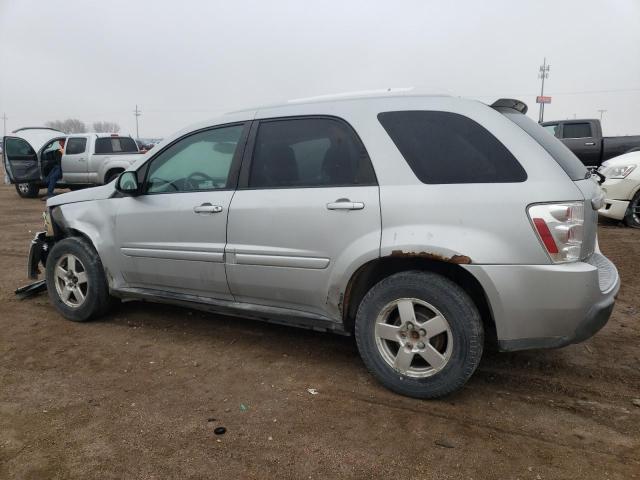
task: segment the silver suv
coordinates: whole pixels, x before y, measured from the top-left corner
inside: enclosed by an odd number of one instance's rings
[[[36,277],[38,264],[44,261],[49,298],[62,315],[73,321],[85,321],[105,314],[114,299],[143,299],[355,336],[363,361],[374,376],[388,388],[405,395],[431,399],[462,388],[480,362],[485,341],[494,341],[501,350],[559,347],[587,339],[608,321],[619,286],[617,270],[599,251],[597,243],[597,211],[603,200],[600,189],[579,160],[559,141],[527,117],[524,103],[506,98],[491,105],[451,97],[394,96],[297,103],[233,113],[196,126],[168,138],[109,185],[60,195],[47,201],[46,230],[33,239],[29,270]]]

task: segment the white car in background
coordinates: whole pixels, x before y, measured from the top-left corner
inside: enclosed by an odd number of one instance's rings
[[[603,175],[605,179],[601,186],[604,191],[605,197],[604,206],[599,210],[599,214],[605,217],[623,221],[628,226],[640,229],[640,151],[633,151],[605,161],[598,170],[599,174]]]

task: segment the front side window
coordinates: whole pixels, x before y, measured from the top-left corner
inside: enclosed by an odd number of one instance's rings
[[[268,121],[264,121],[260,124],[256,138],[249,178],[249,188],[292,188],[342,186],[350,185],[357,186],[377,184],[371,163],[364,147],[350,127],[342,121],[330,118],[299,118]]]
[[[563,138],[569,139],[572,138],[586,138],[591,137],[591,128],[589,123],[565,123],[563,127]]]
[[[4,147],[7,157],[21,157],[25,158],[34,159],[36,154],[30,144],[24,140],[20,138],[7,138]]]
[[[152,160],[147,177],[147,193],[164,193],[198,191],[230,188],[229,181],[229,175],[233,158],[243,131],[244,125],[238,125],[208,130],[194,134],[180,140],[165,150]]]
[[[507,148],[487,130],[476,122],[467,117],[455,113],[436,111],[398,111],[379,113],[378,119],[420,181],[427,184],[494,183],[523,182],[527,177],[525,170]]]
[[[557,139],[559,136],[559,125],[557,124],[551,124],[549,125],[545,125],[543,128],[552,135],[556,137]]]
[[[65,154],[70,155],[83,153],[85,152],[87,139],[85,138],[69,138],[66,143]]]

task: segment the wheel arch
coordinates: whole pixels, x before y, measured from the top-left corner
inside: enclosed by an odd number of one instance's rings
[[[489,342],[497,344],[497,336],[494,318],[488,298],[480,282],[467,270],[458,263],[408,254],[400,257],[396,256],[379,257],[364,264],[353,273],[344,290],[341,306],[342,320],[346,331],[353,332],[357,310],[363,297],[374,285],[389,276],[403,271],[418,270],[437,273],[451,280],[463,289],[471,298],[480,313],[485,331],[485,337]]]
[[[125,171],[125,168],[121,166],[110,166],[106,171],[102,177],[102,183],[105,184],[107,183],[107,179],[109,178],[111,174],[115,173],[119,174]]]

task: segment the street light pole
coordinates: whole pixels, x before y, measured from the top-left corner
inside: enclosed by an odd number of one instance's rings
[[[3,113],[2,119],[3,121],[3,136],[6,136],[6,122],[8,118],[7,119],[6,113]]]
[[[600,118],[601,122],[603,118],[603,113],[604,113],[608,111],[605,109],[599,109],[597,110],[600,114]]]
[[[540,96],[543,97],[544,95],[544,86],[545,80],[549,75],[550,66],[546,64],[546,58],[545,56],[543,63],[539,68],[539,72],[538,76],[541,80],[541,91]],[[541,102],[539,109],[539,123],[542,123],[544,119],[544,103]]]
[[[139,140],[139,124],[138,119],[142,114],[141,110],[138,109],[138,105],[135,106],[134,114],[136,118],[136,139]]]

